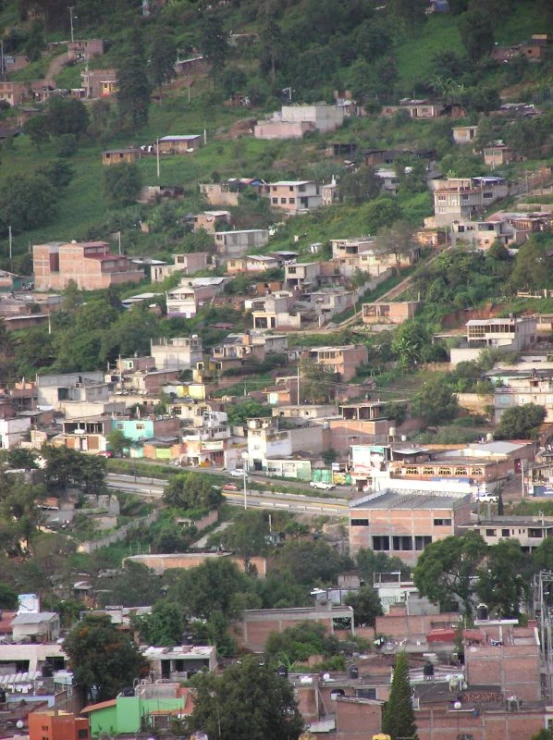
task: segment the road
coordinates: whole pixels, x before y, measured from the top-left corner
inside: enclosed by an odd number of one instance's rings
[[[288,511],[292,513],[325,513],[345,516],[348,511],[348,504],[339,498],[322,498],[304,495],[281,492],[274,493],[249,490],[247,494],[247,503],[248,507],[272,510],[278,509]],[[135,479],[133,475],[124,475],[109,473],[107,477],[107,484],[109,488],[153,499],[161,499],[166,484],[165,480],[139,477]],[[233,492],[222,491],[229,504],[244,506],[244,494],[241,490]]]

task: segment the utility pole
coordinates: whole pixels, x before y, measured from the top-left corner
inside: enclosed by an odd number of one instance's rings
[[[157,171],[157,177],[159,181],[160,175],[160,163],[159,142],[159,136],[156,141],[156,151]]]
[[[70,31],[71,41],[73,44],[74,40],[74,31],[73,18],[74,6],[71,6],[67,9],[69,10],[70,18]]]
[[[10,225],[8,226],[9,242],[9,251],[10,267],[10,271],[12,268],[12,257],[13,247],[12,230],[12,226]]]

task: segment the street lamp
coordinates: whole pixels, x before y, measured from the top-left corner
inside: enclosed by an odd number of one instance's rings
[[[242,453],[243,467],[243,485],[244,505],[244,509],[247,510],[247,469],[248,465],[249,457],[247,453]]]

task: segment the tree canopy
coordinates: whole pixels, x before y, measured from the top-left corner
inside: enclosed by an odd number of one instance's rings
[[[503,413],[497,431],[499,437],[509,439],[532,439],[536,437],[543,422],[546,416],[546,411],[544,407],[533,403],[528,403],[522,405],[506,409]]]

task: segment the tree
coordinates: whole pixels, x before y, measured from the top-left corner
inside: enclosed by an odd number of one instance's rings
[[[513,271],[509,280],[512,291],[523,290],[531,290],[544,288],[550,285],[553,274],[553,269],[551,266],[551,260],[547,253],[547,245],[535,237],[530,237],[526,243],[518,250]]]
[[[506,618],[519,617],[521,604],[527,600],[531,583],[529,567],[529,557],[524,553],[518,540],[506,539],[489,548],[485,564],[479,569],[477,591],[479,598],[501,617]]]
[[[195,510],[216,508],[221,505],[223,498],[220,489],[216,486],[212,486],[209,476],[193,473],[187,473],[179,474],[173,477],[164,491],[163,499],[166,504],[173,507],[188,510]]]
[[[132,442],[121,430],[116,429],[109,433],[106,438],[110,449],[116,457],[122,457],[124,452],[131,446]]]
[[[117,575],[109,580],[109,585],[106,589],[105,581],[101,580],[102,590],[98,597],[100,605],[112,604],[116,596],[117,603],[127,607],[150,606],[158,601],[163,596],[161,579],[154,572],[143,564],[130,561],[125,561],[124,565]]]
[[[374,627],[375,623],[375,617],[383,615],[382,605],[377,591],[373,588],[369,586],[362,586],[357,593],[351,592],[345,595],[344,603],[353,608],[355,626],[367,626]]]
[[[216,11],[212,11],[205,14],[202,20],[200,30],[200,48],[204,57],[210,62],[212,74],[216,75],[220,73],[226,64],[228,58],[229,50],[227,38],[220,15]]]
[[[133,626],[140,634],[141,639],[150,645],[170,647],[182,642],[185,625],[185,621],[183,613],[177,604],[163,600],[157,602],[154,606],[150,614],[141,615],[135,618]]]
[[[471,581],[477,575],[478,569],[487,552],[486,543],[480,535],[474,532],[468,532],[461,536],[451,536],[427,545],[420,556],[413,573],[413,580],[420,594],[427,597],[435,604],[450,605],[456,599],[461,600],[466,615],[470,617],[472,613],[472,590]]]
[[[417,739],[417,731],[412,703],[408,664],[406,653],[402,652],[397,655],[389,698],[385,706],[382,723],[382,732],[388,735],[394,740]]]
[[[264,512],[252,511],[241,511],[230,525],[217,537],[224,548],[242,556],[245,573],[250,571],[252,557],[264,554],[268,547],[269,529],[267,516]]]
[[[42,151],[42,146],[49,141],[49,135],[46,124],[46,116],[40,114],[28,119],[23,126],[23,131],[31,140],[38,151]]]
[[[310,359],[302,359],[299,365],[299,374],[300,378],[298,403],[306,402],[315,403],[328,403],[334,396],[334,384],[335,376],[323,366],[318,364]]]
[[[538,435],[540,427],[546,416],[545,407],[532,403],[506,409],[503,413],[497,431],[499,437],[509,439],[533,439]]]
[[[48,133],[52,136],[59,137],[72,134],[77,140],[86,133],[90,122],[88,110],[82,100],[75,98],[64,98],[57,96],[52,96],[48,102],[45,117],[45,122]]]
[[[120,690],[126,686],[133,685],[134,679],[144,677],[149,672],[149,665],[131,638],[119,630],[117,626],[113,625],[109,616],[98,616],[86,615],[71,631],[64,641],[64,650],[69,657],[75,681],[85,702],[89,700],[102,701],[114,698]]]
[[[142,181],[141,172],[135,163],[123,163],[112,165],[104,170],[104,187],[107,198],[111,201],[112,205],[119,207],[132,204],[136,201],[142,185]]]
[[[0,229],[7,233],[7,228],[10,224],[14,232],[26,231],[51,222],[57,213],[57,192],[50,182],[42,175],[19,175],[6,178],[0,187]]]
[[[164,84],[170,82],[175,76],[175,63],[177,56],[177,51],[174,33],[171,29],[165,26],[156,26],[150,46],[149,76],[152,85],[158,88],[159,92],[159,98],[161,104],[161,89]]]
[[[61,190],[69,185],[75,174],[74,169],[66,162],[62,159],[57,159],[38,169],[38,173],[44,175],[56,189]]]
[[[335,582],[338,573],[342,570],[351,567],[351,561],[347,558],[343,558],[332,548],[321,539],[314,542],[302,540],[300,541],[288,541],[283,548],[279,550],[275,563],[275,568],[280,572],[290,572],[298,583],[311,586],[318,582],[327,584]]]
[[[387,573],[399,571],[403,580],[408,580],[411,575],[411,569],[399,557],[390,557],[384,552],[375,552],[369,549],[361,548],[357,553],[356,559],[358,571],[361,578],[366,582],[370,584],[374,582],[374,575],[377,573]]]
[[[229,740],[241,737],[251,740],[298,740],[303,728],[303,722],[297,706],[292,685],[268,667],[260,664],[257,658],[247,656],[241,663],[230,666],[220,676],[208,675],[198,675],[194,680],[197,692],[193,712],[188,723],[189,731],[199,730],[206,733],[208,737]]]
[[[416,246],[413,229],[409,223],[402,221],[398,221],[390,226],[383,227],[379,232],[376,239],[376,248],[378,252],[387,255],[393,255],[396,263],[396,270],[398,273],[402,265],[403,258],[411,257]]]
[[[446,378],[435,378],[425,382],[421,390],[414,396],[411,408],[413,416],[423,416],[427,423],[431,425],[446,423],[451,420],[456,416],[458,409],[458,404],[456,395],[451,389]]]
[[[488,14],[480,8],[476,7],[464,13],[459,18],[458,23],[460,35],[468,56],[474,62],[478,62],[481,58],[492,50],[494,45],[494,29],[493,24]]]
[[[119,55],[117,65],[117,98],[120,118],[130,129],[135,129],[147,124],[149,111],[151,88],[147,72],[147,66],[143,42],[142,33],[138,27],[134,26],[128,35],[126,41],[122,46]]]
[[[394,334],[391,348],[394,355],[403,369],[407,369],[418,365],[422,358],[423,351],[430,341],[430,336],[427,327],[418,321],[405,321],[397,330]]]
[[[25,469],[23,470],[35,469],[38,467],[35,455],[31,450],[23,448],[14,448],[9,451],[8,458],[8,462],[11,468],[16,469]]]
[[[283,663],[289,666],[297,661],[305,661],[314,655],[321,655],[329,658],[338,652],[338,641],[334,635],[328,635],[326,627],[321,624],[310,621],[305,621],[284,629],[282,632],[272,631],[270,632],[265,645],[265,654],[268,664]]]
[[[375,170],[370,167],[363,166],[353,172],[343,175],[338,186],[338,191],[340,200],[358,205],[363,202],[378,197],[381,191],[382,181],[376,174]]]

